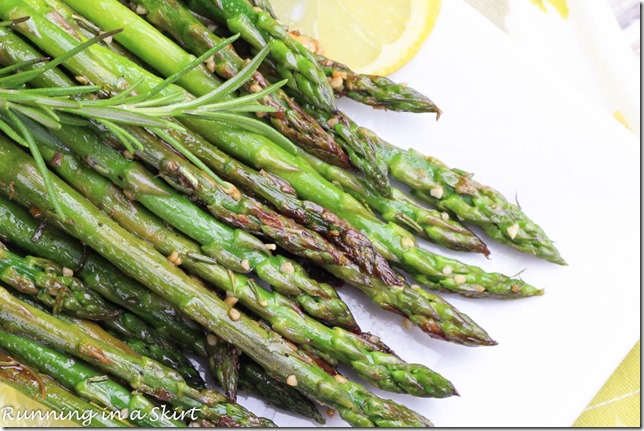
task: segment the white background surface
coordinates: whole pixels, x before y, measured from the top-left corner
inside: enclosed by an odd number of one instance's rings
[[[475,179],[496,188],[511,200],[516,196],[523,209],[555,240],[569,267],[558,267],[488,241],[492,254],[489,258],[431,248],[482,268],[511,275],[524,271],[521,278],[547,291],[543,297],[512,301],[466,299],[446,294],[448,300],[479,323],[500,343],[495,347],[469,348],[430,339],[415,327],[405,331],[399,318],[378,309],[348,286],[341,291],[364,329],[376,333],[407,361],[425,364],[450,379],[462,396],[438,400],[376,392],[412,407],[441,427],[566,427],[571,425],[640,336],[640,152],[637,138],[589,102],[584,95],[541,77],[538,70],[513,41],[462,2],[445,0],[435,30],[415,59],[392,77],[429,95],[445,112],[437,123],[432,115],[374,111],[349,102],[342,105],[361,125],[371,128],[395,145],[414,148],[443,160],[448,165],[476,173]],[[280,413],[252,399],[240,399],[257,414],[272,418],[281,426],[312,426],[311,422]],[[346,426],[338,417],[328,421],[328,426]]]

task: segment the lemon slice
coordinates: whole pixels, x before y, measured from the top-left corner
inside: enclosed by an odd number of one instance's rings
[[[431,32],[440,10],[440,0],[272,0],[271,4],[280,20],[291,28],[318,40],[326,56],[347,65],[356,71],[362,73],[382,75],[388,75],[404,65],[415,55]]]
[[[66,427],[79,427],[76,423],[66,420],[62,420],[48,419],[45,414],[42,421],[35,419],[31,420],[19,417],[19,412],[42,411],[43,413],[49,411],[49,408],[28,397],[23,394],[0,382],[0,427]]]

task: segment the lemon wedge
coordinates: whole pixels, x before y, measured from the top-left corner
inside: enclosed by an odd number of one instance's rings
[[[19,418],[18,411],[38,411],[46,412],[51,409],[43,405],[10,387],[0,382],[0,427],[66,427],[78,427],[77,423],[66,420],[57,420],[53,418],[48,419],[45,414],[43,420]]]
[[[302,33],[318,40],[326,56],[347,65],[357,72],[371,74],[388,75],[406,64],[418,51],[431,32],[440,10],[441,0],[272,0],[271,3],[278,18],[292,30],[298,30]]]

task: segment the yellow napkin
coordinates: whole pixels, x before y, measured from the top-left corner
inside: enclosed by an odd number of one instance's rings
[[[640,344],[639,340],[628,355],[573,425],[575,427],[641,427],[640,414]]]

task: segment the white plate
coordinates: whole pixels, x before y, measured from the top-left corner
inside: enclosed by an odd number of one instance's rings
[[[477,181],[493,186],[510,199],[517,198],[525,212],[541,225],[557,245],[570,266],[558,267],[488,241],[492,258],[440,251],[485,269],[512,275],[524,270],[522,279],[547,290],[543,297],[512,301],[476,300],[447,295],[448,300],[479,323],[500,343],[495,347],[468,348],[430,339],[417,329],[404,330],[398,317],[375,308],[368,299],[347,287],[342,291],[364,329],[373,331],[408,361],[422,363],[443,374],[455,384],[461,396],[438,400],[376,392],[414,408],[441,427],[569,427],[637,340],[640,326],[639,253],[640,224],[639,145],[636,138],[573,90],[542,79],[520,51],[518,45],[460,1],[444,1],[435,30],[415,59],[392,77],[430,96],[446,113],[437,123],[433,116],[376,111],[343,101],[343,107],[359,122],[400,147],[412,147],[475,174]],[[311,422],[287,416],[251,399],[240,400],[254,412],[274,419],[279,426],[312,426]],[[345,426],[336,416],[326,425]]]

